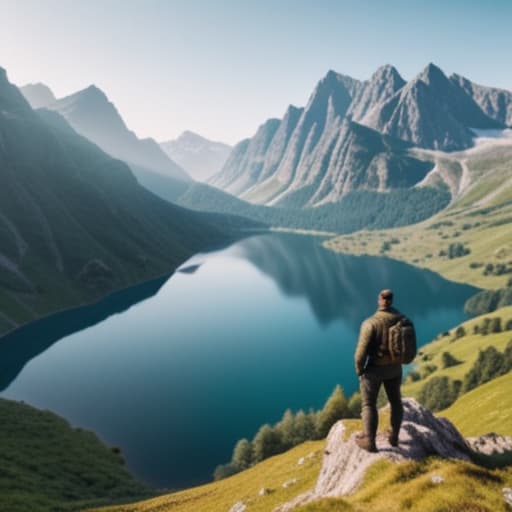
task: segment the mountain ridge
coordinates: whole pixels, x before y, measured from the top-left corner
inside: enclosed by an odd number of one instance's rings
[[[286,110],[285,117],[262,123],[254,137],[245,140],[236,145],[222,170],[210,179],[209,183],[249,201],[262,204],[277,206],[281,204],[312,207],[328,202],[335,202],[353,190],[349,184],[341,185],[348,167],[360,167],[370,148],[361,145],[364,151],[361,155],[356,150],[347,162],[347,155],[351,152],[346,121],[353,121],[372,129],[382,137],[388,136],[409,144],[409,149],[394,155],[391,147],[373,164],[380,174],[393,176],[397,169],[404,168],[416,159],[415,148],[451,151],[467,149],[474,145],[475,133],[472,129],[501,129],[505,127],[501,120],[508,112],[502,104],[498,109],[494,92],[488,92],[492,100],[481,91],[472,95],[468,93],[468,85],[447,77],[439,67],[431,63],[407,83],[395,68],[389,64],[379,67],[367,81],[359,81],[331,70],[318,82],[305,107],[298,111],[288,139],[281,137],[278,143],[273,139],[286,123],[290,125],[290,109]],[[386,192],[392,189],[397,180],[390,179],[387,187],[382,187],[383,180],[374,181],[376,188],[368,182],[364,188]],[[262,138],[270,141],[258,154],[252,152],[253,145]],[[424,186],[422,179],[404,179],[407,187]],[[509,104],[505,92],[500,92],[501,102],[512,111],[512,92]],[[425,160],[423,156],[418,163],[413,168],[421,167]],[[439,186],[440,182],[433,182],[428,186]],[[485,112],[484,104],[492,104]]]

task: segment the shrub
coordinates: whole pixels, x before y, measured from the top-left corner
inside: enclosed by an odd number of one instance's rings
[[[437,370],[437,366],[432,364],[427,364],[429,365],[426,365],[421,368],[421,372],[420,374],[422,379],[423,379],[430,375]]]
[[[460,362],[460,361],[455,358],[451,353],[444,351],[441,356],[442,360],[442,366],[443,368],[447,368],[455,366],[461,363]]]
[[[420,380],[421,378],[421,376],[419,372],[415,371],[410,371],[407,375],[406,380],[410,382],[415,382]]]
[[[347,400],[342,389],[338,384],[325,404],[323,409],[318,412],[316,419],[316,434],[320,439],[326,436],[333,424],[340,419],[350,417],[350,411]]]
[[[463,390],[466,392],[505,373],[510,369],[507,366],[507,362],[504,354],[500,353],[495,347],[491,346],[479,352],[478,357],[471,369],[464,377]]]
[[[441,377],[434,377],[427,381],[421,389],[418,398],[421,404],[433,411],[436,411],[444,409],[452,404],[457,399],[461,385],[460,386],[460,381],[452,382],[448,377],[445,376]]]
[[[459,326],[455,331],[453,340],[456,340],[462,337],[466,336],[466,331],[464,327],[463,326]]]

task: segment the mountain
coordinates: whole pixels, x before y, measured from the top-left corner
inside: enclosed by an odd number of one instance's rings
[[[379,131],[410,142],[419,147],[449,151],[464,149],[473,145],[473,133],[470,128],[490,129],[495,128],[503,128],[501,124],[487,116],[474,101],[459,87],[447,78],[437,66],[429,64],[423,71],[385,102],[377,105],[360,121]]]
[[[312,207],[339,201],[346,195],[359,190],[366,190],[386,193],[392,190],[427,185],[424,179],[434,167],[435,156],[427,153],[417,154],[415,148],[440,150],[446,152],[473,147],[477,130],[503,129],[509,103],[505,91],[482,91],[473,86],[474,94],[469,94],[469,85],[448,77],[435,64],[429,64],[422,72],[407,83],[392,65],[381,66],[367,81],[362,82],[330,70],[317,85],[304,108],[290,106],[282,119],[270,119],[261,125],[254,137],[242,141],[236,145],[221,171],[210,179],[209,183],[250,202],[283,207]],[[439,182],[429,181],[430,186],[438,186]]]
[[[479,85],[457,74],[450,75],[450,80],[463,89],[479,106],[486,115],[504,125],[512,128],[512,92],[506,90]]]
[[[353,96],[353,100],[349,109],[348,114],[354,120],[359,120],[363,118],[366,113],[376,105],[386,100],[392,96],[405,85],[405,81],[394,67],[390,65],[384,65],[377,70],[368,81],[364,81]]]
[[[39,82],[35,84],[27,84],[19,88],[22,93],[25,97],[33,109],[45,107],[57,100],[50,88],[44,84]]]
[[[5,70],[0,69],[0,169],[2,180],[0,192],[0,300],[3,305],[0,317],[0,331],[12,328],[48,312],[93,301],[114,290],[171,272],[194,252],[230,239],[230,221],[235,229],[239,220],[193,212],[162,200],[140,186],[129,167],[122,161],[114,159],[83,137],[77,134],[59,114],[49,110],[33,111],[16,87],[8,82]]]
[[[109,101],[105,93],[95,86],[91,85],[85,89],[45,105],[45,107],[62,115],[77,132],[96,144],[105,152],[128,163],[138,178],[139,169],[146,173],[158,173],[182,181],[190,182],[192,180],[183,169],[169,158],[152,138],[140,139],[131,131],[127,127],[113,103]]]
[[[356,91],[359,86],[356,81],[330,70],[318,84],[304,109],[299,109],[293,106],[289,107],[283,119],[270,119],[260,127],[254,137],[237,145],[220,173],[210,180],[210,183],[255,202],[269,202],[284,190],[292,180],[301,178],[305,174],[316,147],[325,133],[329,133],[336,122],[344,117],[351,101],[350,91]]]
[[[176,139],[160,143],[161,147],[170,158],[186,170],[186,171],[194,180],[203,182],[221,169],[227,158],[232,148],[226,144],[209,140],[197,134],[190,131],[185,131]]]

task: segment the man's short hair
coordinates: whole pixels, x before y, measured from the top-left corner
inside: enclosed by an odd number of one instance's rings
[[[383,299],[392,301],[393,299],[393,291],[389,289],[384,289],[379,292],[379,297],[381,297]]]

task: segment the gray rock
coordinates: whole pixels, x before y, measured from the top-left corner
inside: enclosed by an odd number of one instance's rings
[[[244,512],[247,508],[246,504],[241,501],[235,503],[229,510],[228,512]]]
[[[444,478],[442,476],[438,475],[433,475],[431,478],[432,483],[437,484],[443,483],[444,482]]]
[[[259,496],[264,496],[269,494],[273,491],[271,489],[262,487],[264,488],[261,488],[258,493]]]
[[[298,482],[298,478],[293,478],[286,481],[282,484],[282,487],[285,488],[291,487],[291,486],[296,484]]]
[[[512,506],[512,488],[503,488],[502,491],[504,499],[507,504],[507,505]]]
[[[449,79],[459,86],[469,95],[473,98],[473,99],[488,116],[505,125],[512,126],[512,92],[502,89],[479,85],[457,74],[452,74]]]
[[[383,458],[396,462],[411,460],[419,460],[432,455],[448,458],[470,461],[471,452],[468,444],[451,422],[444,418],[438,418],[412,398],[404,398],[403,402],[404,408],[404,418],[399,438],[399,446],[395,448],[390,445],[385,434],[379,434],[377,438],[378,453],[370,453],[361,449],[355,442],[356,434],[352,434],[348,439],[344,441],[345,427],[343,421],[337,422],[331,429],[327,438],[321,470],[314,489],[297,497],[293,500],[276,508],[274,512],[285,512],[301,504],[327,497],[340,497],[354,492],[360,484],[368,467],[378,460]]]
[[[472,450],[483,455],[503,454],[508,452],[512,452],[512,437],[503,436],[495,433],[489,433],[478,437],[471,437],[466,439]]]

